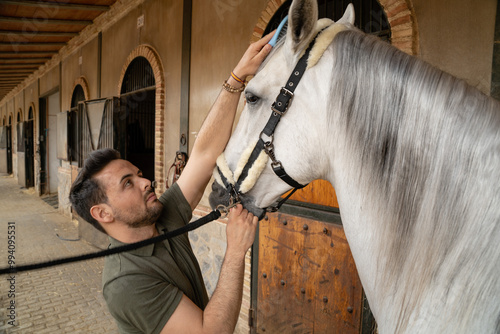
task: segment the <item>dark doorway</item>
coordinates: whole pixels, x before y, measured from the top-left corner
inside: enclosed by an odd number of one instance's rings
[[[28,121],[24,123],[25,131],[24,130],[25,153],[26,188],[33,187],[35,186],[34,177],[35,177],[34,172],[34,121],[33,108],[30,106],[28,116]]]
[[[355,12],[355,26],[368,34],[373,34],[386,41],[390,41],[391,34],[390,26],[385,12],[380,4],[377,0],[318,0],[318,18],[328,18],[337,21],[342,17],[349,3],[353,4]],[[288,10],[293,0],[286,0],[275,13],[267,25],[263,35],[268,33],[277,28],[282,19],[288,14]]]
[[[48,192],[47,181],[47,152],[48,148],[47,147],[48,143],[47,138],[48,131],[47,124],[47,102],[46,98],[40,98],[39,101],[39,143],[40,165],[40,195],[46,194]]]
[[[9,117],[9,121],[6,125],[5,117],[3,121],[3,126],[0,126],[0,174],[12,174],[12,152],[11,123],[11,117]]]
[[[71,108],[69,112],[68,127],[68,149],[69,161],[73,164],[78,165],[79,149],[80,146],[78,142],[79,125],[78,120],[78,107],[79,103],[85,101],[85,96],[83,88],[81,85],[76,85],[73,92],[71,102]]]
[[[12,116],[9,116],[9,118],[7,128],[7,172],[8,174],[12,174],[13,170],[12,169]]]
[[[117,140],[115,147],[120,151],[122,158],[126,159],[139,168],[143,173],[144,177],[153,180],[154,178],[154,158],[155,136],[155,94],[156,90],[155,81],[153,70],[147,59],[143,57],[137,57],[130,64],[125,74],[121,89],[120,102],[121,108],[118,127]]]

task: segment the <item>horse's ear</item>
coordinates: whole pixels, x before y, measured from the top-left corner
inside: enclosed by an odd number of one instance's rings
[[[349,3],[342,17],[337,23],[344,23],[344,24],[348,23],[352,25],[354,25],[355,19],[355,15],[354,6],[351,4],[353,3]]]
[[[307,46],[314,33],[314,29],[318,16],[317,0],[294,0],[291,5],[288,16],[288,23],[286,43],[295,55],[296,54]]]

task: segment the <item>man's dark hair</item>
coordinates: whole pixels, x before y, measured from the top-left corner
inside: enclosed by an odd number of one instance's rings
[[[77,213],[80,216],[100,231],[106,233],[105,231],[98,221],[94,219],[90,213],[90,208],[95,205],[107,202],[107,197],[105,191],[100,183],[93,177],[102,170],[112,161],[120,158],[120,152],[110,148],[105,148],[91,152],[84,162],[83,166],[71,187],[69,198],[73,208]]]

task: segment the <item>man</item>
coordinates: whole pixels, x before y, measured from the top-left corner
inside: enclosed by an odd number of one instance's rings
[[[186,234],[133,251],[106,257],[103,275],[103,293],[111,313],[115,318],[121,333],[233,333],[241,305],[245,254],[253,242],[258,219],[239,205],[230,211],[226,232],[227,236],[227,248],[217,287],[209,301],[199,266],[193,253]],[[109,235],[112,247],[144,240],[185,225],[190,221],[193,209],[197,206],[209,181],[217,158],[222,152],[230,136],[237,106],[245,78],[254,74],[271,49],[267,43],[272,36],[268,35],[248,48],[221,91],[199,132],[188,162],[179,180],[158,199],[151,187],[151,182],[143,178],[140,170],[129,162],[121,159],[116,151],[109,149],[94,151],[86,161],[70,191],[70,200],[77,213],[97,228]]]

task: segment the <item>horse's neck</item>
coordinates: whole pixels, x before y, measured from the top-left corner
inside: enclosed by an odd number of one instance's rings
[[[342,152],[339,147],[336,152],[332,168],[335,174],[328,178],[336,188],[344,229],[366,294],[382,333],[393,333],[404,321],[402,332],[423,333],[452,328],[463,320],[471,327],[471,332],[484,332],[485,327],[478,327],[481,321],[487,326],[491,326],[491,320],[499,308],[499,303],[494,301],[499,295],[498,279],[485,285],[486,271],[500,272],[488,263],[499,258],[497,250],[488,249],[494,252],[487,257],[492,260],[485,261],[480,249],[489,239],[498,239],[498,235],[491,237],[475,229],[472,218],[466,232],[456,239],[455,251],[449,256],[443,258],[441,245],[428,243],[432,238],[421,231],[422,221],[433,219],[425,214],[419,218],[418,229],[414,236],[417,241],[410,242],[405,250],[406,261],[396,267],[388,262],[395,258],[392,247],[387,247],[398,234],[386,226],[391,218],[397,216],[395,209],[382,202],[377,193],[370,191],[361,175],[363,168],[357,169],[354,165],[359,163],[351,152]],[[466,320],[450,313],[446,308],[459,308],[454,313],[458,314],[468,307],[471,319],[481,317],[482,321]],[[486,212],[488,204],[474,201],[470,205],[480,207],[478,211]],[[467,263],[459,264],[457,259],[463,256],[462,251],[467,248]],[[482,296],[481,285],[489,290],[490,296]],[[433,198],[425,202],[431,213]],[[480,303],[491,306],[489,310],[484,310]],[[478,220],[485,220],[484,216],[475,215]],[[429,258],[432,253],[434,248],[437,256]],[[465,266],[470,268],[459,273]],[[455,233],[451,227],[449,233]]]
[[[499,248],[493,244],[500,242],[499,218],[500,214],[500,198],[498,188],[500,157],[498,149],[500,120],[497,107],[460,84],[428,67],[425,77],[419,77],[420,64],[398,79],[407,81],[398,91],[391,86],[394,80],[380,78],[384,73],[372,73],[378,67],[370,63],[351,63],[350,58],[359,57],[357,49],[343,55],[343,61],[336,61],[334,77],[339,78],[334,85],[332,107],[327,114],[331,116],[329,132],[332,158],[329,167],[333,174],[326,178],[336,187],[344,228],[367,296],[380,327],[389,332],[400,332],[419,321],[428,321],[412,332],[434,332],[439,329],[462,332],[466,328],[473,332],[492,332],[495,321],[500,328],[500,291]],[[396,104],[387,103],[393,100],[380,100],[374,86],[382,91],[409,97],[411,101],[393,98]],[[343,50],[351,45],[347,39],[335,50]],[[406,64],[404,56],[400,55],[402,68]],[[352,66],[364,66],[357,73]]]
[[[342,168],[332,168],[337,174],[333,177],[329,178],[331,183],[334,184],[339,204],[344,230],[365,292],[368,297],[372,311],[378,322],[387,314],[386,310],[379,309],[383,303],[381,299],[377,297],[377,293],[379,286],[376,277],[380,275],[379,256],[380,250],[379,239],[377,234],[380,230],[376,225],[380,222],[375,215],[376,210],[372,207],[373,201],[363,199],[363,191],[357,187],[353,188],[356,183],[354,179],[350,179],[354,174],[343,173]]]

